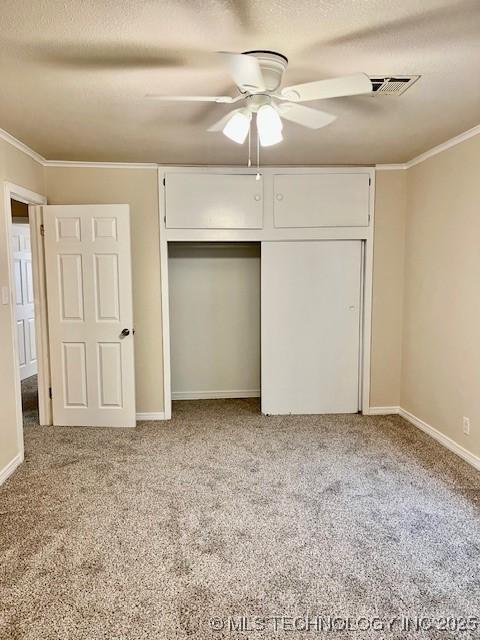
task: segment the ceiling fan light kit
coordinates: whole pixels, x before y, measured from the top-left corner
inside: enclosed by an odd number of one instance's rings
[[[270,104],[265,104],[260,107],[257,112],[257,130],[261,146],[265,147],[275,145],[283,140],[282,132],[283,126],[281,119],[277,111]]]
[[[251,114],[247,109],[243,109],[233,114],[231,118],[228,121],[223,129],[223,134],[230,139],[238,144],[242,144],[244,143],[249,132],[251,119]]]

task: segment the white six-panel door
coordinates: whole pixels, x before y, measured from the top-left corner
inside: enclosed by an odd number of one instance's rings
[[[309,241],[263,242],[261,258],[262,413],[269,414],[353,413],[359,411],[359,373],[362,242],[358,241]]]
[[[13,264],[15,283],[15,298],[17,337],[20,379],[23,380],[37,373],[37,364],[34,305],[34,296],[32,274],[32,260],[30,234],[30,228],[28,224],[12,224],[12,242]]]
[[[129,205],[60,205],[44,207],[45,251],[52,389],[53,424],[57,425],[80,426],[121,426],[130,427],[135,425],[134,354]]]

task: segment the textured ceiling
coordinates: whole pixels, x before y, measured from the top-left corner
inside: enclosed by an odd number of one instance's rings
[[[240,147],[220,135],[205,130],[225,113],[229,105],[160,103],[144,99],[145,93],[196,94],[236,94],[215,51],[224,50],[272,49],[284,53],[290,60],[285,80],[288,84],[362,71],[372,76],[418,74],[423,77],[401,97],[354,97],[309,103],[339,116],[336,122],[324,129],[313,131],[285,122],[284,142],[261,153],[264,164],[366,164],[404,161],[480,123],[480,0],[169,0],[2,0],[0,11],[0,126],[49,159],[200,164],[243,164],[246,160],[246,145]]]

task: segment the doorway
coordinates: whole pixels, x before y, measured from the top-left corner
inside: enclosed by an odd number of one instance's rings
[[[38,398],[38,365],[36,343],[35,303],[33,285],[33,267],[31,241],[31,234],[28,205],[11,197],[11,240],[12,261],[15,289],[13,293],[13,299],[15,303],[16,332],[17,336],[17,363],[21,386],[23,426],[31,425],[39,426]]]
[[[43,247],[41,241],[41,206],[47,203],[46,197],[13,183],[4,182],[4,209],[6,234],[9,241],[7,256],[9,276],[9,287],[2,287],[2,301],[10,304],[12,336],[13,360],[15,368],[14,378],[17,439],[20,460],[24,458],[24,410],[22,404],[22,395],[24,396],[25,422],[31,424],[51,424],[51,409],[49,397],[49,380],[48,335],[43,263]],[[15,241],[14,228],[23,229],[24,240]],[[26,303],[26,308],[17,317],[17,308],[20,302]],[[19,254],[23,254],[24,265]]]

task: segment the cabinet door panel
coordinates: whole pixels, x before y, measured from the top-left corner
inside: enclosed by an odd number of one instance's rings
[[[222,174],[178,174],[172,173],[166,175],[166,227],[174,229],[255,229],[262,228],[263,220],[263,180],[257,181],[254,175]]]
[[[370,194],[369,175],[365,173],[330,173],[328,174],[306,174],[290,175],[284,174],[274,176],[274,214],[275,226],[279,228],[302,227],[307,227],[369,226],[369,200]]]

